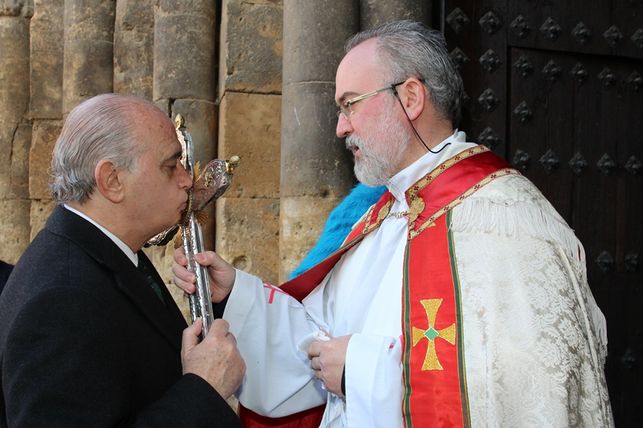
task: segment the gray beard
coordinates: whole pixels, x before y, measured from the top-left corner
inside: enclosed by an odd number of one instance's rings
[[[365,149],[363,141],[357,137],[349,137],[357,140],[353,142],[361,149],[362,159],[355,159],[354,172],[357,179],[362,183],[369,186],[377,186],[384,185],[392,175],[391,171],[392,167],[389,160],[380,158],[376,155],[368,148]]]
[[[375,144],[372,139],[365,138],[365,139],[352,135],[346,137],[346,148],[356,147],[360,149],[361,153],[361,159],[355,159],[354,172],[357,179],[362,183],[369,186],[376,186],[385,185],[392,176],[398,172],[397,169],[400,163],[404,150],[410,141],[410,137],[401,124],[387,120],[382,120],[373,133],[373,134],[382,139],[378,148],[374,149]]]

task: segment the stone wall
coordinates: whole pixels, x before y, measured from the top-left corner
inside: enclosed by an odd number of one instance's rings
[[[2,239],[0,246],[0,258],[14,264],[30,241],[30,217],[31,203],[29,195],[29,151],[31,144],[32,124],[28,110],[30,97],[29,72],[30,33],[29,26],[33,13],[33,5],[23,1],[0,0],[0,201],[0,235]]]
[[[259,1],[223,0],[219,62],[219,97],[220,103],[218,156],[225,159],[236,154],[241,158],[232,186],[217,203],[216,228],[216,250],[227,260],[237,267],[253,273],[270,282],[277,282],[279,257],[278,242],[280,150],[281,92],[283,46],[282,37],[282,1]]]
[[[0,258],[15,263],[30,241],[43,226],[54,205],[48,189],[50,155],[66,113],[84,99],[103,92],[133,94],[153,101],[171,116],[181,112],[195,141],[197,157],[204,161],[238,155],[242,159],[230,190],[211,208],[205,230],[207,244],[236,266],[276,284],[285,278],[317,238],[327,215],[354,183],[350,157],[335,136],[334,73],[342,54],[344,40],[352,33],[392,18],[411,17],[428,21],[430,2],[415,0],[254,0],[182,0],[0,0],[0,235]],[[172,248],[158,248],[147,251],[169,285]],[[185,309],[184,297],[170,286],[181,306]]]

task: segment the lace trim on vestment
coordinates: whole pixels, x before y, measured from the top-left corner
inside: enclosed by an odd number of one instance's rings
[[[508,188],[516,191],[511,195],[481,191],[467,198],[456,209],[458,218],[451,225],[453,231],[460,233],[482,233],[516,237],[525,236],[551,243],[561,250],[567,257],[570,267],[581,283],[586,282],[586,264],[584,248],[564,219],[558,215],[548,202],[533,185],[525,186],[525,178],[520,175],[505,178]],[[598,357],[602,367],[607,351],[607,336],[605,319],[602,313],[591,308],[599,309],[594,302],[586,302],[586,311],[597,337],[601,353]],[[591,295],[584,299],[594,299]]]

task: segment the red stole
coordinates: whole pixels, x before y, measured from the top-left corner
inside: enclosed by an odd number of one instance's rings
[[[409,234],[404,263],[402,324],[404,337],[403,372],[405,391],[402,406],[405,426],[468,426],[468,407],[466,397],[466,380],[464,376],[464,361],[457,273],[449,229],[450,211],[467,197],[497,177],[519,173],[509,167],[507,163],[483,146],[477,146],[457,154],[440,165],[413,185],[406,193],[409,210]],[[377,229],[388,215],[393,201],[392,195],[387,191],[354,227],[340,248],[320,263],[279,287],[284,291],[301,301],[318,285],[346,251],[358,243],[369,233]],[[323,412],[323,406],[283,418],[268,418],[262,417],[240,406],[240,416],[245,427],[305,428],[318,426]]]

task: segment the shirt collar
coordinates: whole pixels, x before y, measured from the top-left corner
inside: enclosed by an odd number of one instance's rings
[[[116,244],[125,254],[132,262],[136,266],[138,266],[138,255],[133,251],[119,238],[104,227],[82,212],[66,204],[63,204],[64,208],[72,212],[88,221],[94,225],[100,230]]]
[[[466,134],[461,131],[455,130],[455,132],[432,149],[435,153],[428,152],[407,167],[402,170],[389,179],[386,185],[396,200],[402,202],[406,202],[405,193],[410,187],[424,176],[429,171],[433,170],[442,162],[458,152],[464,150],[463,143],[466,143]],[[444,146],[451,144],[448,148]],[[470,143],[469,145],[475,145]]]

